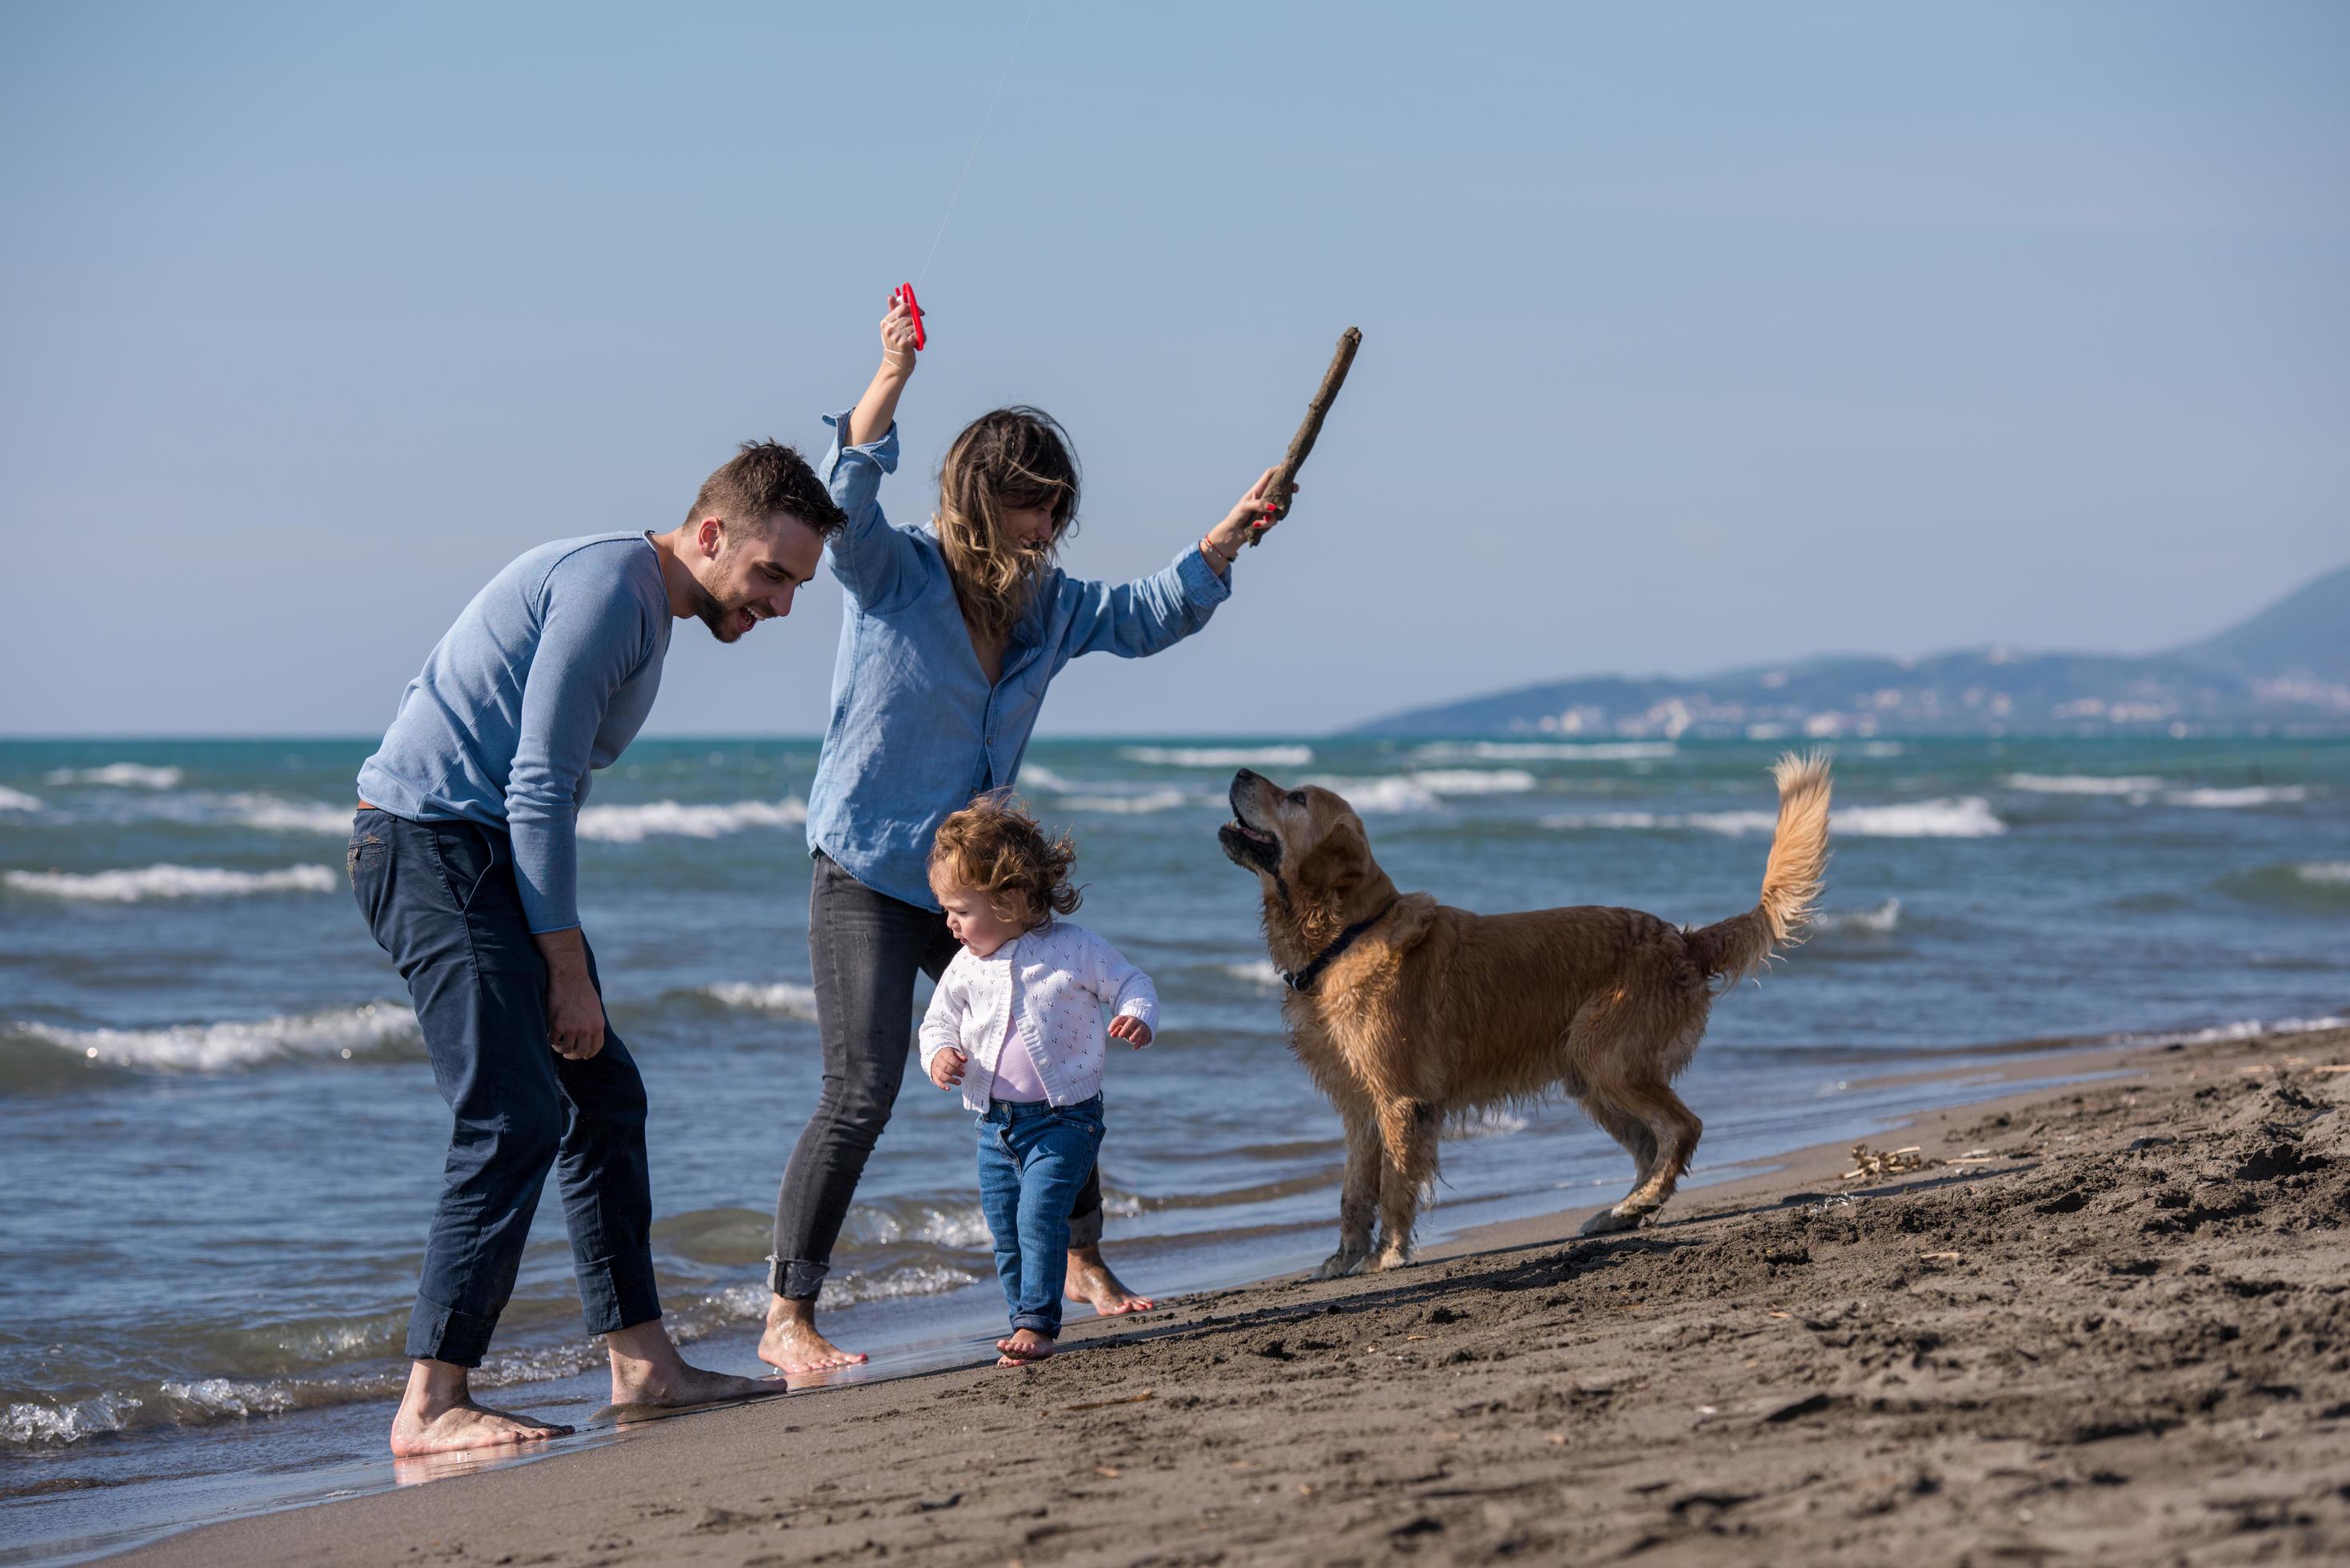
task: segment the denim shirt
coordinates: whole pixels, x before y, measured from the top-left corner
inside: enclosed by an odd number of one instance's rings
[[[1000,680],[991,687],[973,649],[941,547],[930,531],[890,524],[877,500],[880,478],[897,468],[899,446],[895,424],[877,442],[843,447],[850,414],[827,416],[836,438],[818,472],[847,519],[828,547],[833,572],[847,591],[845,614],[833,680],[830,715],[809,803],[807,841],[868,888],[923,909],[938,909],[928,881],[928,858],[938,826],[975,794],[1014,782],[1051,679],[1074,657],[1100,650],[1133,659],[1159,652],[1201,628],[1231,591],[1195,544],[1157,574],[1118,586],[1076,579],[1049,569],[1003,653]]]

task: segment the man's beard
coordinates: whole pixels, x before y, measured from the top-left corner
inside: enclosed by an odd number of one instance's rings
[[[739,639],[744,630],[739,624],[739,618],[745,605],[726,606],[697,581],[692,584],[695,613],[708,628],[714,638],[723,644],[730,644]]]

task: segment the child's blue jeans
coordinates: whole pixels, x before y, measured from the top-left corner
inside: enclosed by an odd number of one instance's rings
[[[1060,1329],[1072,1203],[1093,1168],[1105,1131],[1102,1099],[1099,1096],[1066,1106],[994,1100],[977,1122],[977,1163],[983,1211],[993,1234],[997,1268],[1014,1330],[1026,1328],[1056,1339]]]

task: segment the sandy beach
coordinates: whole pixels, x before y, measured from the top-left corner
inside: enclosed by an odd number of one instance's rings
[[[1771,1173],[1685,1192],[1658,1224],[1626,1237],[1575,1240],[1583,1210],[1470,1235],[1409,1272],[1322,1283],[1291,1281],[1194,1297],[1143,1320],[1077,1324],[1063,1358],[1017,1373],[972,1368],[840,1387],[630,1428],[621,1440],[381,1494],[215,1526],[155,1543],[122,1560],[159,1564],[978,1562],[1149,1563],[1590,1561],[1804,1563],[1853,1553],[1911,1563],[2339,1561],[2350,1549],[2350,1030],[2071,1055],[2061,1067],[2104,1078],[1925,1116],[1882,1147],[1915,1146],[1922,1167],[1857,1178],[1848,1147],[1805,1149]]]

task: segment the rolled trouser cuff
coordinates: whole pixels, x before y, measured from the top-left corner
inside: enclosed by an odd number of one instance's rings
[[[1012,1314],[1011,1326],[1015,1331],[1025,1329],[1056,1339],[1062,1323],[1057,1314],[1022,1313]]]
[[[496,1324],[496,1317],[473,1314],[432,1301],[420,1293],[412,1308],[406,1343],[406,1354],[412,1359],[437,1360],[469,1368],[478,1367],[484,1359]]]
[[[771,1255],[768,1259],[768,1288],[773,1294],[795,1300],[808,1301],[816,1297],[829,1271],[828,1264],[803,1260],[785,1260]]]
[[[581,1271],[579,1280],[585,1324],[589,1334],[606,1334],[660,1319],[662,1315],[648,1258],[642,1270]]]

